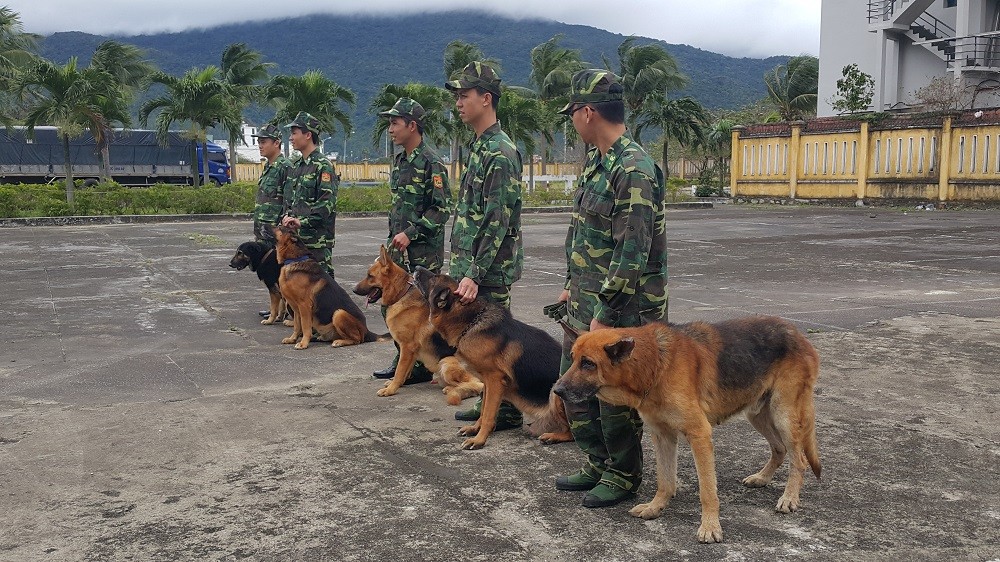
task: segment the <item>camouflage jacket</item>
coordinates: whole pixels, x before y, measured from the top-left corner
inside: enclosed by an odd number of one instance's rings
[[[339,181],[332,164],[317,148],[306,157],[300,158],[290,167],[283,189],[285,215],[299,219],[301,225],[299,236],[308,248],[334,247],[335,238],[335,227],[337,196]]]
[[[283,202],[283,185],[291,163],[284,155],[279,155],[273,163],[266,163],[259,180],[254,213],[254,233],[257,241],[273,242],[273,237],[269,230],[262,227],[277,225],[284,211]]]
[[[617,140],[603,157],[596,148],[591,150],[574,197],[574,210],[566,242],[568,269],[566,287],[570,292],[570,314],[586,324],[592,319],[611,326],[636,326],[646,322],[665,318],[667,305],[667,260],[663,178],[661,170],[639,144],[626,134]]]
[[[408,156],[403,150],[396,155],[390,179],[390,189],[392,196],[392,204],[389,214],[389,242],[398,233],[404,232],[411,242],[407,249],[410,267],[422,266],[433,271],[440,271],[443,264],[444,246],[444,227],[450,215],[450,190],[446,169],[439,156],[422,141]]]
[[[523,258],[521,231],[521,158],[514,144],[497,123],[485,130],[482,135],[470,144],[466,169],[463,173],[457,203],[456,216],[451,235],[451,253],[450,275],[457,279],[468,277],[480,285],[495,286],[509,286],[521,277]]]

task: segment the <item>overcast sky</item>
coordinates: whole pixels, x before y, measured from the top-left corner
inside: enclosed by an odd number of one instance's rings
[[[627,35],[632,34],[661,39],[669,43],[686,44],[731,56],[764,57],[774,55],[818,54],[821,0],[495,0],[489,10],[510,17],[536,17],[592,26]],[[131,35],[172,31],[246,21],[292,17],[315,13],[376,15],[466,9],[474,6],[466,0],[325,0],[266,1],[253,0],[0,0],[19,14],[27,31],[46,35],[59,31],[82,31],[95,34]],[[485,9],[487,3],[475,3],[474,8]]]

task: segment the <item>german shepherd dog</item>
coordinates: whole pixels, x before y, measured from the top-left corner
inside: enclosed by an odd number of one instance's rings
[[[462,427],[459,434],[472,437],[463,442],[462,449],[481,449],[495,427],[495,420],[502,400],[508,401],[535,420],[529,427],[530,433],[544,443],[554,443],[573,440],[561,399],[550,391],[560,375],[561,348],[554,338],[542,330],[514,319],[506,308],[479,298],[465,306],[454,292],[459,285],[450,277],[417,266],[414,276],[415,284],[427,301],[432,325],[456,351],[456,357],[478,377],[485,386],[480,417],[475,424]]]
[[[593,395],[608,403],[635,407],[652,434],[657,460],[657,491],[651,502],[637,505],[628,512],[637,518],[652,519],[660,516],[677,490],[677,434],[688,438],[695,460],[703,515],[697,536],[700,542],[721,542],[723,536],[720,521],[711,427],[742,411],[771,446],[771,458],[760,471],[742,480],[747,487],[766,487],[788,453],[792,465],[784,492],[775,509],[785,513],[797,510],[806,464],[819,479],[821,470],[816,441],[813,393],[818,374],[819,358],[813,346],[795,326],[777,317],[754,317],[711,324],[701,322],[679,325],[654,323],[638,328],[604,329],[580,335],[572,347],[573,364],[555,387],[555,392],[567,400],[579,401]]]
[[[269,316],[261,321],[261,324],[270,325],[285,316],[286,310],[286,304],[281,295],[278,285],[280,270],[275,249],[261,242],[249,241],[241,244],[229,264],[232,269],[241,270],[249,267],[265,285],[269,293],[270,298],[269,309]]]
[[[455,356],[455,351],[436,331],[430,322],[427,301],[413,285],[411,276],[405,269],[391,260],[385,247],[381,245],[379,256],[368,270],[365,278],[356,284],[353,291],[357,295],[364,296],[369,304],[380,301],[387,307],[386,320],[390,333],[400,348],[400,356],[393,378],[377,391],[378,396],[393,396],[411,375],[415,360],[420,360],[434,375],[450,405],[459,405],[463,399],[482,393],[483,383],[469,374]]]
[[[315,330],[320,341],[331,341],[334,348],[367,342],[388,340],[388,335],[379,336],[368,330],[363,313],[346,292],[311,256],[294,229],[279,225],[275,229],[277,262],[282,265],[279,278],[280,292],[293,312],[293,334],[283,339],[282,344],[295,344],[295,349],[306,349]]]

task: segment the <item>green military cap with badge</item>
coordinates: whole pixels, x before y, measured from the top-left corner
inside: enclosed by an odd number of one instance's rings
[[[296,128],[320,135],[320,121],[307,112],[301,111],[297,115],[293,121],[287,126],[290,128]]]
[[[411,98],[401,97],[390,110],[380,112],[379,115],[390,117],[395,116],[409,118],[421,124],[425,113],[424,108],[417,102]]]
[[[252,137],[263,138],[268,138],[278,140],[282,140],[282,134],[280,128],[274,124],[268,124],[258,130],[256,134],[251,135]]]
[[[449,90],[454,91],[480,87],[498,96],[501,94],[500,88],[501,80],[494,68],[483,62],[476,61],[469,64],[457,73],[452,75],[453,79],[445,83],[445,87]]]
[[[572,78],[569,103],[558,112],[562,114],[571,115],[573,107],[579,104],[595,103],[623,100],[623,92],[618,77],[610,71],[599,69],[586,69],[578,72]]]

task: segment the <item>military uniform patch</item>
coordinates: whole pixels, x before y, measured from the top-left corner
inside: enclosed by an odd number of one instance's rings
[[[435,189],[443,189],[443,179],[441,174],[433,174],[432,178],[433,180],[433,184]]]
[[[326,182],[330,182],[332,178],[330,173],[328,172],[323,172],[321,176],[321,181]]]

